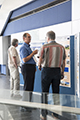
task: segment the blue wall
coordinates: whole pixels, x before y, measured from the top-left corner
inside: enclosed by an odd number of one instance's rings
[[[19,8],[14,10],[12,14],[10,19],[14,18],[25,13],[33,10],[47,4],[56,0],[35,0]]]
[[[36,65],[37,72],[36,70],[35,77],[34,88],[34,92],[42,92],[41,87],[41,70],[40,72],[37,66]],[[24,84],[24,82],[22,74],[20,72],[20,84]]]
[[[55,6],[46,10],[42,11],[37,13],[23,18],[9,23],[8,24],[3,34],[4,36],[13,34],[14,33],[22,32],[25,31],[34,29],[43,27],[57,24],[66,22],[71,21],[72,16],[71,13],[72,12],[71,9],[72,9],[71,4],[71,0],[69,1],[64,3],[57,6]],[[39,2],[41,7],[41,3],[43,5],[43,3],[50,2],[52,0],[47,0],[44,2],[44,0],[41,2],[39,1],[41,0],[36,0],[38,1],[31,2],[33,3],[31,4],[29,4],[29,7],[28,7],[26,11],[30,10],[31,9],[33,9],[32,6],[32,4],[33,4],[34,4],[34,8],[35,8],[35,4],[37,8],[38,6],[39,8]],[[18,16],[21,12],[21,14],[24,13],[26,8],[25,7],[25,6],[22,8],[17,9],[19,10],[13,11],[12,17]],[[30,9],[29,9],[29,8],[30,6]]]

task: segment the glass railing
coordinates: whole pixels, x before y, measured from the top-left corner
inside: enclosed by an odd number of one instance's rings
[[[22,91],[18,91],[20,92],[19,94],[21,95],[12,96],[10,95],[10,91],[5,89],[4,90],[0,89],[0,120],[42,120],[40,119],[47,120],[56,120],[54,119],[61,120],[80,120],[80,98],[76,96],[72,95],[53,94],[49,93],[51,94],[43,93],[43,94],[35,92]]]

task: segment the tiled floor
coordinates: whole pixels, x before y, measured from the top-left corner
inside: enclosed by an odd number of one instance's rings
[[[10,81],[9,76],[1,75],[0,75],[0,89],[10,89],[10,82],[9,79]]]
[[[7,105],[1,104],[0,105],[0,120],[40,120],[40,109],[36,109],[32,110],[32,112],[25,111],[21,111],[20,106]],[[3,90],[1,89],[10,89],[10,84],[9,77],[8,77],[4,75],[0,75],[0,87],[1,91],[0,89],[0,95],[4,94],[3,93]],[[75,115],[75,117],[69,114],[70,115],[66,114],[67,116],[67,118],[60,116],[60,120],[77,120],[76,117]],[[48,114],[47,119],[48,120],[55,120],[50,116]],[[35,96],[37,95],[33,96],[37,98],[36,99],[35,102],[39,100],[40,100],[40,99],[39,95],[38,97]],[[20,90],[23,90],[23,87],[20,87]]]
[[[39,120],[40,112],[40,110],[39,109],[33,110],[31,111],[33,112],[21,111],[20,106],[7,105],[3,106],[5,105],[0,105],[0,120]],[[1,91],[3,89],[10,89],[10,84],[9,77],[7,77],[4,75],[0,75],[0,87]],[[6,118],[5,117],[5,113],[3,116],[3,112],[4,114],[6,109],[8,111],[8,115],[7,113]],[[24,88],[20,87],[21,90]]]
[[[0,89],[10,89],[10,77],[5,75],[0,75]],[[20,90],[23,90],[23,88],[24,87],[20,86]]]
[[[40,120],[40,109],[33,109],[32,112],[25,111],[21,111],[21,107],[19,106],[8,105],[4,105],[0,104],[0,120]],[[6,92],[9,88],[10,90],[10,83],[9,76],[1,75],[0,76],[0,90],[1,88],[0,93],[1,91],[0,95],[3,96],[4,90],[2,89],[7,89]],[[40,100],[40,97],[36,95],[35,94],[35,98],[34,96],[33,98],[36,103],[36,101],[41,102],[37,100]],[[23,90],[23,88],[24,87],[20,86],[20,90]],[[52,120],[53,119],[48,116],[49,117],[48,120]],[[7,97],[8,99],[9,94],[9,92]],[[6,98],[5,96],[4,98]]]

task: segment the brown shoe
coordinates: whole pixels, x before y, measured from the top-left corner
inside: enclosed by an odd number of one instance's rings
[[[40,114],[40,119],[42,120],[46,120],[46,117],[44,117],[41,115]]]

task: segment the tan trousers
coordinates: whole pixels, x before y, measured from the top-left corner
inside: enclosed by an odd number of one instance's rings
[[[18,95],[19,94],[20,84],[19,71],[17,67],[17,69],[14,67],[9,67],[10,73],[10,94]]]

